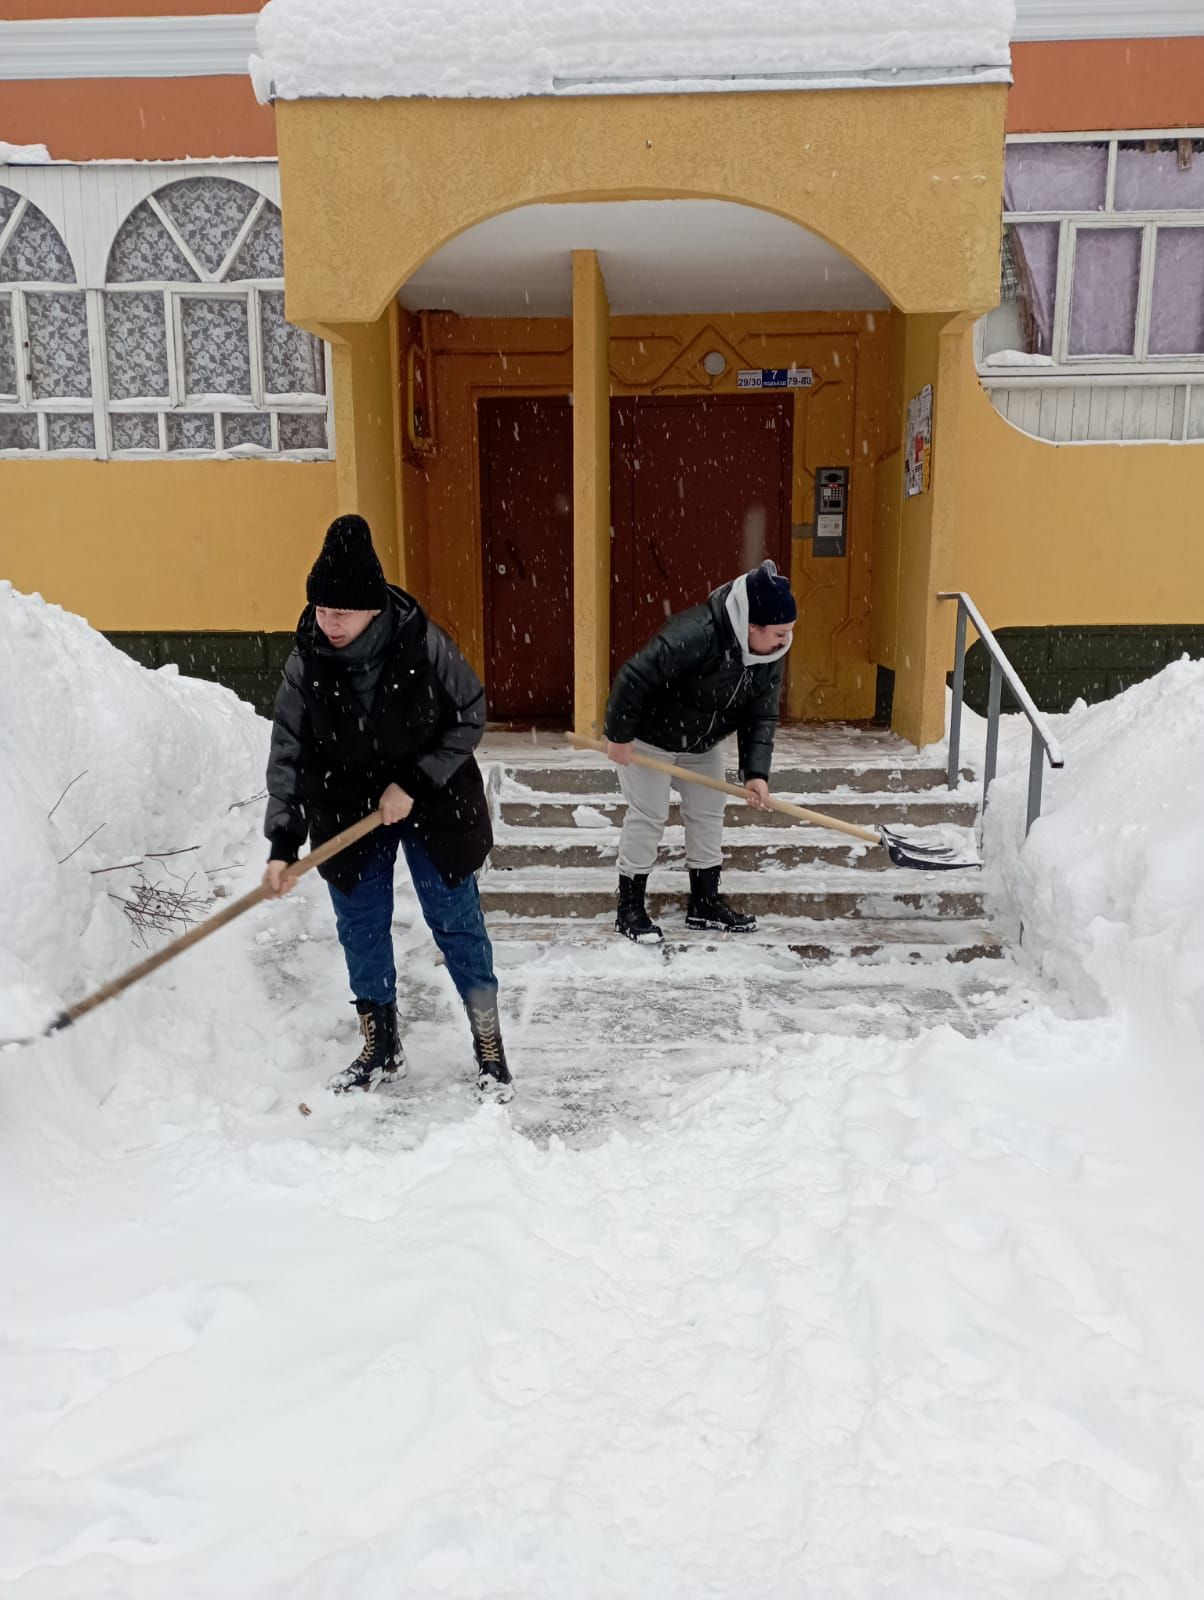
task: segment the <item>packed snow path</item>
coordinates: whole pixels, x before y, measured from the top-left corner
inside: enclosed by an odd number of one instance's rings
[[[970,1037],[1030,1008],[1036,1000],[1032,979],[1008,957],[967,962],[803,961],[788,949],[695,937],[661,950],[627,945],[610,931],[604,944],[539,945],[500,937],[495,944],[506,1046],[520,1089],[508,1111],[515,1129],[542,1143],[554,1135],[573,1145],[599,1143],[613,1131],[630,1132],[664,1116],[679,1094],[722,1073],[767,1070],[808,1051],[808,1040],[823,1037],[900,1040],[941,1024]],[[296,897],[264,910],[256,938],[256,964],[267,1002],[280,1017],[301,1098],[320,1123],[353,1139],[386,1137],[412,1145],[434,1128],[472,1113],[471,1054],[463,1013],[422,925],[397,928],[400,1008],[408,1077],[387,1095],[335,1099],[322,1091],[319,1078],[355,1055],[359,1046],[328,911],[320,896]],[[387,1134],[368,1132],[373,1121],[389,1123]]]

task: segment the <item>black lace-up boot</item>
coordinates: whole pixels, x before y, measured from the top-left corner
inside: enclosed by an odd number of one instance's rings
[[[396,1003],[382,1005],[371,1001],[356,999],[356,1006],[363,1043],[359,1056],[348,1066],[330,1080],[328,1087],[339,1093],[358,1089],[367,1091],[395,1082],[405,1075],[404,1054],[399,1041]]]
[[[650,920],[645,903],[647,874],[619,877],[618,904],[615,927],[617,931],[637,943],[658,944],[662,942],[662,930]]]
[[[741,933],[751,932],[756,930],[756,916],[734,910],[719,892],[721,867],[715,866],[703,869],[690,869],[690,893],[687,911],[686,924],[689,929]]]
[[[474,1053],[477,1066],[477,1088],[481,1096],[502,1104],[512,1099],[514,1092],[513,1080],[507,1064],[502,1038],[496,996],[486,995],[465,1003],[472,1033]]]

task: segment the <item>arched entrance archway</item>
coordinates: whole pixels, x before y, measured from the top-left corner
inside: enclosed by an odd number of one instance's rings
[[[583,653],[594,663],[594,699],[602,698],[614,667],[664,620],[768,554],[793,577],[803,613],[784,712],[796,717],[870,716],[877,678],[869,652],[869,546],[874,530],[874,467],[898,421],[889,353],[891,305],[877,285],[824,240],[769,212],[723,202],[679,200],[529,206],[499,215],[457,236],[433,255],[399,293],[419,379],[407,389],[405,433],[417,437],[426,528],[411,551],[434,610],[482,665],[495,714],[508,720],[562,718],[582,699]],[[850,483],[843,534],[815,542],[817,487],[822,469],[845,475]],[[606,321],[602,332],[574,300],[574,258],[593,258]],[[583,374],[587,401],[601,384],[604,424],[581,437]],[[575,683],[565,682],[568,636],[576,629]],[[594,527],[587,537],[581,519],[583,477],[594,487],[583,497]]]

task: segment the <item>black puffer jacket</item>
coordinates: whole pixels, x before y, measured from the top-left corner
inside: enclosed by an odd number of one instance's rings
[[[725,606],[731,584],[716,590],[706,602],[672,616],[647,645],[619,668],[605,715],[605,737],[621,744],[636,738],[669,752],[702,752],[736,731],[741,779],[769,778],[785,662],[784,656],[762,666],[744,666],[742,650]]]
[[[457,648],[407,593],[391,588],[391,605],[360,640],[340,652],[326,641],[309,606],[302,615],[275,706],[267,783],[269,798],[264,824],[273,859],[295,860],[307,836],[315,847],[377,807],[386,785],[394,781],[415,798],[414,810],[398,830],[418,840],[449,885],[462,881],[482,866],[493,841],[482,776],[472,753],[483,736],[486,712],[483,686]],[[317,870],[346,892],[357,884],[370,844],[365,839]]]

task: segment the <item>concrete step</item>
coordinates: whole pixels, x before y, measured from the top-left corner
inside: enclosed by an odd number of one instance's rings
[[[722,886],[733,902],[750,913],[817,920],[846,919],[981,918],[986,912],[981,876],[973,872],[918,872],[897,870],[880,878],[849,868],[777,872],[725,871]],[[591,918],[613,911],[616,893],[613,868],[527,867],[486,872],[479,882],[484,911],[534,918]],[[660,872],[650,880],[648,903],[654,917],[684,916],[688,885]]]
[[[737,841],[725,841],[724,856],[726,870],[794,869],[806,866],[845,867],[877,872],[891,865],[885,851],[838,835],[800,827],[791,835],[779,830],[742,829]],[[620,830],[610,826],[601,828],[499,828],[490,858],[491,870],[509,870],[526,867],[582,867],[614,865],[618,857]],[[658,862],[673,869],[685,870],[683,829],[667,829]],[[973,853],[973,841],[967,837],[966,849]]]
[[[889,762],[870,766],[778,764],[773,768],[772,781],[774,791],[819,794],[842,790],[858,793],[912,793],[945,789],[947,776],[944,767],[895,765]],[[612,763],[544,766],[502,763],[501,774],[510,783],[537,793],[574,794],[619,794],[616,770]],[[726,773],[729,782],[739,782],[735,767]],[[962,776],[969,778],[972,774],[967,770]]]
[[[665,943],[656,949],[671,956],[693,960],[722,951],[758,955],[769,962],[885,964],[900,967],[900,980],[910,982],[902,969],[932,963],[962,964],[998,960],[1007,952],[1004,938],[980,920],[950,918],[940,921],[896,919],[837,919],[800,926],[798,920],[771,915],[760,919],[755,935],[717,935],[687,931],[681,919],[664,924]],[[499,968],[507,970],[542,952],[605,949],[646,953],[648,948],[631,945],[614,932],[612,903],[609,915],[577,918],[530,918],[489,911],[486,919]]]
[[[972,829],[977,817],[977,801],[970,797],[910,795],[825,796],[789,794],[775,790],[777,797],[808,808],[820,810],[838,820],[867,826],[887,825],[911,828],[947,825]],[[496,801],[497,819],[508,828],[580,828],[574,813],[582,806],[611,826],[621,825],[626,803],[619,797],[600,794],[583,801],[581,796],[563,792],[526,800],[505,787]],[[725,825],[738,828],[798,828],[803,825],[785,814],[757,812],[734,798],[725,809]],[[669,823],[673,827],[681,824],[680,807],[675,803],[670,806]]]

